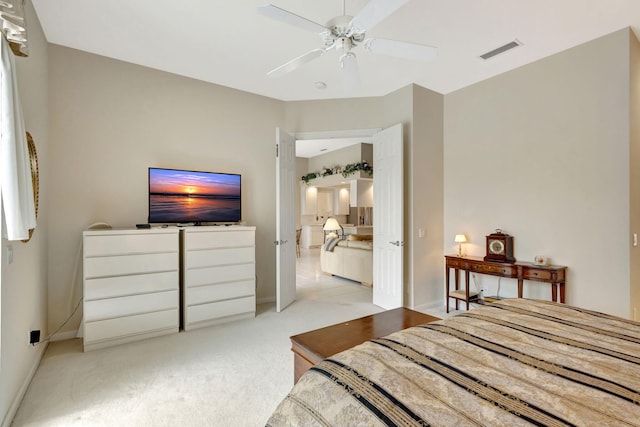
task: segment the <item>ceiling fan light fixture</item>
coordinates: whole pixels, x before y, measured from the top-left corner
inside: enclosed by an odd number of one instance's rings
[[[366,49],[373,53],[378,53],[410,60],[426,61],[436,56],[437,49],[429,46],[384,39],[373,39],[367,42],[365,33],[402,7],[408,0],[368,0],[365,6],[353,17],[346,14],[345,1],[343,0],[342,15],[331,19],[325,27],[289,11],[270,5],[258,6],[258,12],[262,15],[281,22],[319,34],[323,40],[324,46],[320,49],[314,49],[286,63],[267,73],[270,78],[280,77],[321,56],[326,52],[334,48],[341,54],[339,63],[347,86],[353,88],[359,86],[359,75],[356,55],[350,52],[364,42]]]
[[[350,38],[345,37],[341,37],[335,41],[335,47],[338,52],[344,52],[349,53],[353,45]]]
[[[350,62],[356,60],[356,55],[351,52],[347,52],[342,55],[341,56],[339,60],[341,68],[343,68],[348,67]]]

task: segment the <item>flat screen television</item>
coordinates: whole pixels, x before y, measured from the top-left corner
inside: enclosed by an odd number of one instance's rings
[[[150,167],[148,173],[149,214],[148,223],[218,223],[239,222],[241,218],[241,175],[236,174],[157,168]]]

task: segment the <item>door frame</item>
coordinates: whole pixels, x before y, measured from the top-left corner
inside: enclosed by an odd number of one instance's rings
[[[348,130],[326,131],[300,132],[291,132],[291,134],[294,138],[297,145],[297,141],[325,139],[328,140],[334,139],[363,137],[372,138],[374,134],[375,134],[385,129],[383,128],[372,128],[368,129],[358,129]],[[402,291],[404,295],[404,283],[402,283]],[[297,208],[294,203],[293,210]],[[278,199],[276,203],[280,203]]]

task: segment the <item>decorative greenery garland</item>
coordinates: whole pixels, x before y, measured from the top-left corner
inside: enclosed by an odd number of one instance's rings
[[[365,161],[361,162],[348,164],[343,167],[339,166],[336,166],[332,168],[327,168],[323,166],[321,171],[308,173],[301,178],[304,182],[308,184],[312,180],[317,178],[322,177],[328,176],[340,173],[342,176],[346,178],[350,175],[352,175],[359,171],[365,171],[369,176],[373,176],[373,168]]]

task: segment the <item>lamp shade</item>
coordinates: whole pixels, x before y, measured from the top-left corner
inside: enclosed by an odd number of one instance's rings
[[[454,241],[457,243],[464,243],[468,240],[466,240],[466,236],[463,234],[456,234],[455,237]]]
[[[323,227],[323,230],[328,231],[333,231],[340,230],[341,228],[340,224],[338,222],[335,218],[331,217],[327,219],[327,220]]]

